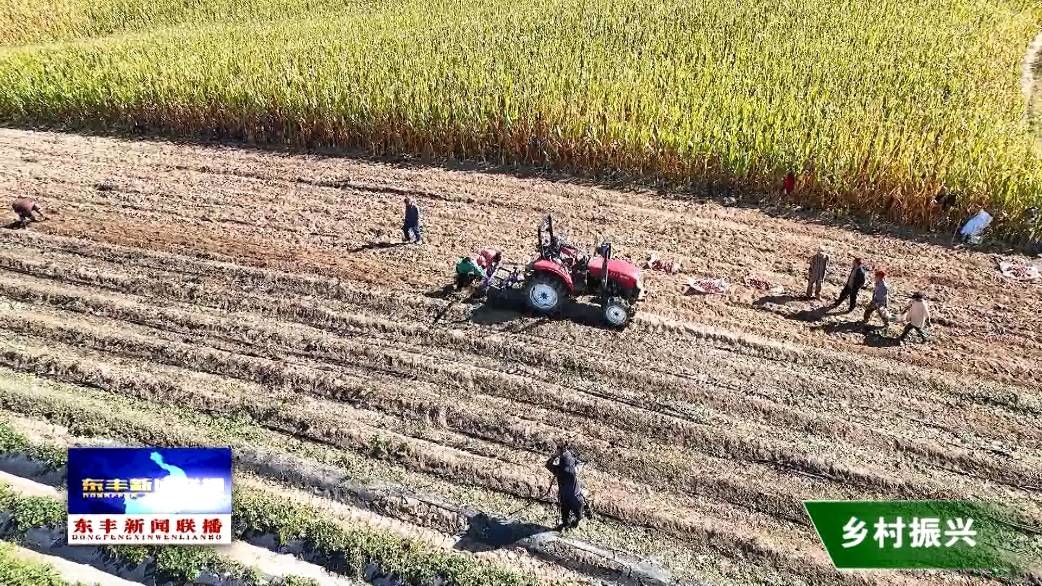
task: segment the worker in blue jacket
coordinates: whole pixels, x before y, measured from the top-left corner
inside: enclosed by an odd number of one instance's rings
[[[421,243],[422,239],[420,221],[420,215],[418,207],[414,204],[410,198],[405,198],[405,215],[403,229],[403,241],[406,242],[414,241],[416,243]]]

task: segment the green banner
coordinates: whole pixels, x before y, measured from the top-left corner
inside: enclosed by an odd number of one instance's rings
[[[995,506],[963,501],[806,501],[804,505],[835,566],[840,569],[976,569],[1018,573],[1037,567],[1042,557],[1042,539],[1031,527],[1010,521],[1010,516]]]

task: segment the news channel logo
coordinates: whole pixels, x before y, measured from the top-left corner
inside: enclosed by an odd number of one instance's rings
[[[68,497],[68,542],[74,545],[127,544],[231,544],[232,478],[232,457],[230,448],[145,448],[69,448],[67,475]]]

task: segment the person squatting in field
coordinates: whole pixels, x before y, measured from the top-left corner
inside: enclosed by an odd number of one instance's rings
[[[472,284],[477,280],[481,278],[481,285],[485,286],[500,264],[502,257],[501,251],[491,247],[480,250],[476,260],[471,257],[461,257],[456,266],[456,272],[455,289],[459,290]]]
[[[899,338],[899,342],[903,343],[911,331],[915,331],[924,343],[927,339],[924,329],[930,321],[930,317],[929,306],[921,293],[917,292],[912,295],[912,299],[904,312],[906,324],[902,333]]]
[[[38,205],[34,200],[27,198],[17,198],[12,203],[12,209],[18,216],[18,226],[22,228],[26,227],[29,221],[41,221],[46,219],[42,211]],[[34,212],[39,214],[39,220],[34,216]]]
[[[886,274],[882,269],[875,272],[875,285],[873,291],[872,298],[864,313],[863,322],[867,324],[870,318],[873,313],[878,313],[883,322],[885,328],[889,328],[889,316],[887,308],[889,287],[885,280]]]
[[[807,291],[806,295],[808,299],[819,299],[823,283],[827,272],[827,268],[829,257],[825,248],[822,245],[811,258],[809,263]]]
[[[567,446],[563,444],[559,444],[555,453],[546,461],[546,467],[555,477],[558,489],[561,517],[561,528],[576,528],[586,512],[587,505],[578,476],[579,467],[581,463]]]
[[[405,215],[403,225],[403,241],[406,242],[414,241],[416,243],[422,243],[422,238],[420,220],[420,213],[418,207],[414,204],[410,198],[405,198]]]
[[[836,300],[830,307],[830,309],[838,307],[845,300],[849,299],[849,304],[847,313],[852,312],[856,306],[858,294],[864,286],[867,279],[867,275],[860,258],[854,258],[852,267],[845,284],[839,296]]]

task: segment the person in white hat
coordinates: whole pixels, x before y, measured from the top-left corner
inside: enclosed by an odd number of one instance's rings
[[[898,341],[902,344],[913,329],[924,343],[927,339],[924,329],[930,321],[930,317],[929,306],[921,293],[917,292],[912,295],[912,299],[904,313],[906,324],[904,329]]]
[[[822,285],[826,275],[829,256],[824,246],[820,246],[815,254],[810,258],[809,265],[807,287],[807,293],[806,295],[808,299],[819,299]]]

